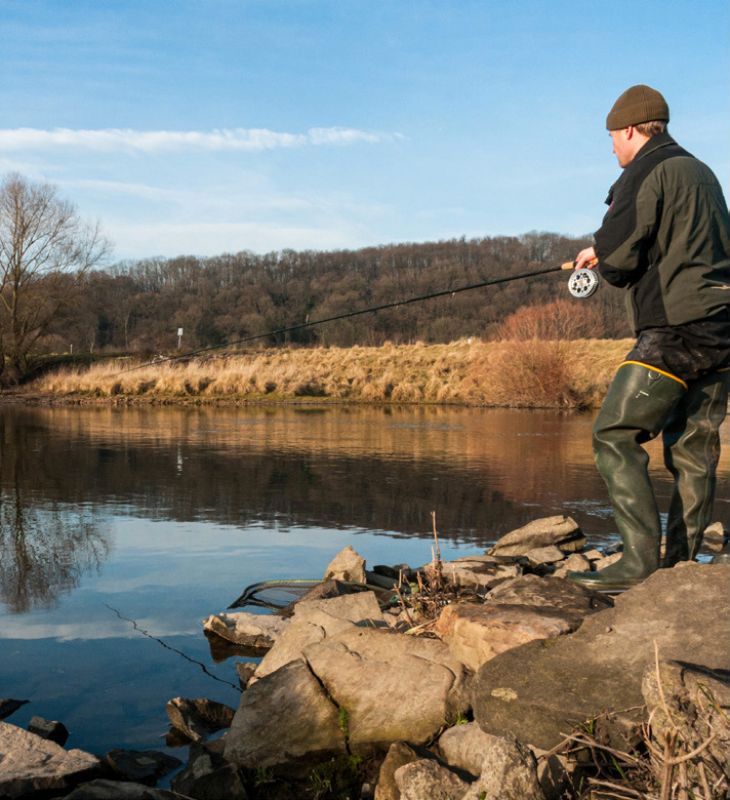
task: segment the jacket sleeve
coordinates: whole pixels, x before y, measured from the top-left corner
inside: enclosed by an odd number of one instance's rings
[[[650,265],[649,252],[654,240],[661,211],[661,194],[654,175],[650,172],[637,187],[631,185],[630,176],[625,174],[612,188],[607,201],[610,205],[601,227],[595,234],[595,247],[601,274],[609,283],[619,287],[632,286],[642,277]]]

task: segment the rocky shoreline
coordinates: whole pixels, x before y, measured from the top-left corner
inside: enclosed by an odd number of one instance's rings
[[[406,565],[372,567],[349,547],[336,556],[319,584],[279,614],[228,612],[206,618],[203,629],[212,642],[255,649],[263,658],[237,664],[242,692],[238,710],[204,699],[175,698],[166,705],[175,742],[189,746],[187,765],[173,776],[170,789],[153,788],[162,775],[183,765],[164,753],[113,751],[102,758],[77,750],[64,750],[63,732],[46,720],[37,721],[34,733],[0,721],[0,798],[64,798],[74,800],[193,798],[200,800],[371,798],[377,800],[550,800],[610,797],[669,797],[725,798],[730,778],[730,566],[688,563],[659,572],[617,598],[597,593],[565,580],[568,571],[602,569],[621,555],[587,548],[585,537],[571,518],[552,517],[535,521],[501,538],[490,551],[444,563],[435,540],[434,561],[415,571]],[[724,545],[722,526],[712,526],[706,544],[717,550]],[[0,701],[0,718],[11,715],[20,701]]]

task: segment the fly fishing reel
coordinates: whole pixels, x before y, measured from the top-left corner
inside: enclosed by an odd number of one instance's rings
[[[568,282],[568,288],[571,295],[579,299],[584,299],[594,294],[597,289],[599,284],[599,280],[597,272],[593,269],[581,268],[583,269],[574,270],[571,275]]]

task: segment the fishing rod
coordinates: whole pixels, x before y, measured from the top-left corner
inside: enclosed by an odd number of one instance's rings
[[[575,262],[569,261],[545,269],[521,273],[510,276],[504,276],[454,288],[426,294],[343,313],[324,318],[313,320],[237,339],[222,345],[213,345],[200,348],[180,355],[159,357],[153,360],[128,368],[124,373],[163,363],[170,363],[191,358],[204,353],[227,348],[332,322],[399,307],[414,303],[446,296],[453,296],[459,293],[485,287],[529,278],[566,270],[574,270],[568,282],[568,289],[572,296],[581,299],[587,298],[595,292],[598,286],[598,275],[592,268],[598,261],[591,262],[591,268],[575,269]]]

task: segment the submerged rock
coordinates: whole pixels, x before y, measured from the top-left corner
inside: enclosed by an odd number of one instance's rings
[[[477,674],[473,693],[475,718],[484,731],[498,735],[510,735],[543,749],[550,749],[562,740],[563,734],[606,709],[640,709],[644,704],[641,688],[644,671],[653,662],[655,641],[662,657],[726,670],[730,665],[730,567],[685,563],[671,569],[662,569],[616,599],[615,607],[587,616],[577,632],[548,642],[534,641],[504,653],[484,664]]]
[[[500,556],[525,556],[530,550],[556,544],[563,552],[571,552],[581,549],[585,543],[585,539],[578,525],[572,518],[561,515],[557,515],[532,521],[526,525],[502,536],[488,552],[489,555]]]
[[[27,728],[30,732],[35,734],[46,740],[52,741],[63,747],[67,742],[69,735],[69,731],[61,722],[48,720],[39,716],[33,716],[29,722]]]
[[[10,698],[0,698],[0,720],[7,718],[24,705],[30,701],[24,700],[18,700]]]
[[[90,777],[100,764],[99,758],[80,750],[65,750],[54,742],[46,740],[28,731],[5,722],[0,722],[0,797],[23,798],[34,793],[69,790],[82,779]]]
[[[104,756],[104,761],[114,773],[118,774],[124,780],[151,785],[164,775],[182,764],[180,760],[163,752],[151,750],[142,751],[119,749],[113,749]]]

